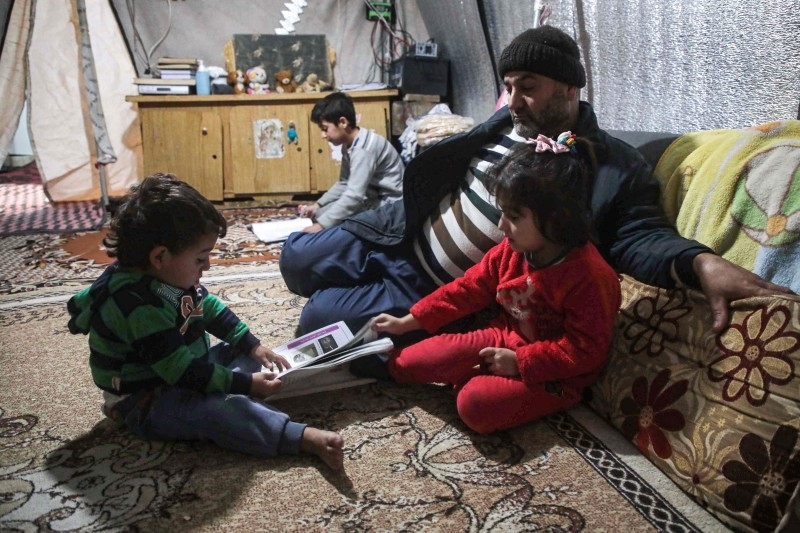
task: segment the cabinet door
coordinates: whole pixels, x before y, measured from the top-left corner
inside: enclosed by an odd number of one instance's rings
[[[313,123],[309,123],[310,139],[310,191],[314,193],[325,191],[338,181],[341,165],[339,160],[333,158],[333,147],[322,137],[322,133],[319,127]],[[313,105],[307,105],[309,118]]]
[[[178,178],[190,184],[208,199],[214,201],[223,201],[223,153],[221,120],[214,110],[206,111],[199,109],[154,108],[140,108],[140,115],[142,134],[143,166],[145,177],[158,172],[175,174]]]
[[[288,104],[260,104],[239,106],[230,109],[229,119],[231,160],[233,190],[239,195],[248,194],[297,193],[308,191],[310,187],[309,166],[309,116],[304,106]],[[294,134],[290,137],[290,130],[293,126]]]
[[[312,138],[311,151],[311,166],[312,170],[311,179],[311,186],[316,185],[315,191],[323,192],[337,182],[339,176],[340,164],[332,159],[330,145],[322,138],[317,125],[311,124],[310,128],[317,130],[316,140]],[[356,99],[354,103],[356,110],[358,125],[365,128],[372,129],[385,138],[389,139],[389,108],[386,100],[378,101],[360,101]]]
[[[361,102],[356,102],[357,119],[359,119],[359,126],[375,130],[379,134],[388,139],[390,138],[389,119],[389,108],[386,100],[381,101]]]

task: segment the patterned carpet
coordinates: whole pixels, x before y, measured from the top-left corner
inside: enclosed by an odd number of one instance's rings
[[[100,201],[62,202],[54,203],[49,200],[44,190],[35,161],[23,167],[16,168],[0,173],[0,236],[37,233],[55,233],[94,230],[100,228],[104,222],[105,211]]]
[[[85,283],[95,279],[110,261],[101,246],[106,227],[96,231],[53,234],[29,234],[0,237],[0,294],[29,291],[39,288],[63,284]],[[237,209],[221,209],[228,223],[227,236],[219,240],[212,254],[212,273],[223,266],[258,261],[276,261],[280,250],[280,243],[266,244],[258,240],[247,225],[256,222],[286,218],[294,216],[295,210],[291,207],[256,207]]]
[[[96,261],[71,259],[63,246],[75,236],[32,236],[24,242],[15,237],[0,238],[0,287],[0,530],[7,531],[484,531],[648,531],[706,532],[727,531],[719,522],[687,498],[626,441],[584,406],[513,430],[487,436],[474,435],[459,422],[451,392],[443,386],[403,386],[381,383],[278,401],[274,404],[295,419],[340,432],[345,440],[345,471],[335,474],[315,458],[305,455],[259,460],[202,443],[144,443],[112,425],[100,412],[100,396],[88,373],[86,338],[67,333],[65,302],[70,295],[90,281],[101,268]],[[276,346],[290,340],[305,300],[288,292],[275,265],[279,248],[240,250],[233,243],[205,277],[203,282],[233,308],[266,344]],[[253,243],[244,237],[233,237],[231,242]],[[228,258],[247,260],[223,263]]]

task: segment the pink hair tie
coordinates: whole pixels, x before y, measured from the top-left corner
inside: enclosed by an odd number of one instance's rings
[[[560,134],[556,141],[540,133],[536,139],[528,138],[525,142],[528,144],[535,145],[535,152],[542,152],[551,151],[556,154],[572,152],[576,152],[576,146],[575,135],[568,131]]]

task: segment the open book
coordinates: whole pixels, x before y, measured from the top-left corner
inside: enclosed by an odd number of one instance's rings
[[[284,356],[292,367],[277,374],[282,383],[280,391],[266,399],[271,400],[358,385],[375,381],[368,378],[357,378],[348,372],[347,363],[360,357],[391,351],[394,346],[390,338],[378,338],[376,332],[370,329],[369,323],[365,324],[359,331],[353,334],[344,322],[338,322],[309,333],[272,350]]]
[[[311,218],[296,217],[298,218],[275,220],[250,224],[248,227],[261,241],[268,243],[285,241],[288,237],[290,233],[300,231],[313,224]]]

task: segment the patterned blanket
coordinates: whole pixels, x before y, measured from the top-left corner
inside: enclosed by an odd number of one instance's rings
[[[662,185],[664,208],[682,235],[702,242],[724,257],[769,280],[800,292],[800,120],[790,120],[770,123],[751,128],[702,131],[682,135],[665,151],[654,172]]]

